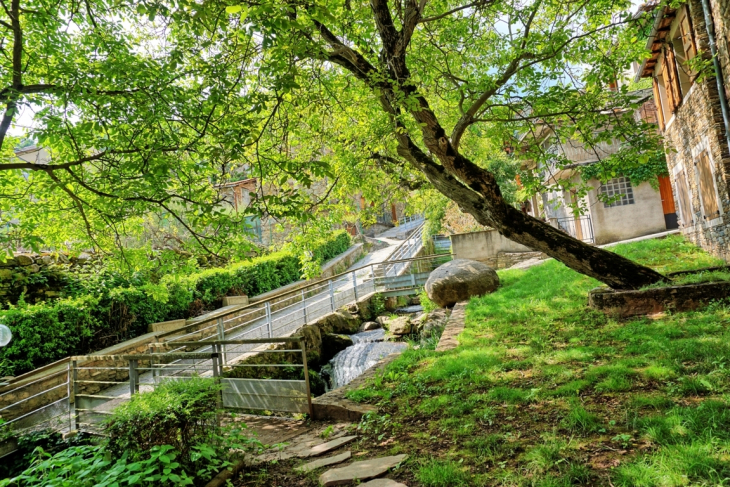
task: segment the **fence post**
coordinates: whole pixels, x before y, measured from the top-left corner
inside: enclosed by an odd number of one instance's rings
[[[416,283],[415,274],[411,273],[411,283],[414,288],[416,287]]]
[[[272,338],[273,336],[272,322],[271,311],[270,303],[268,300],[265,304],[266,318],[269,338]]]
[[[301,292],[302,299],[303,315],[304,324],[306,325],[307,323],[307,309],[305,293],[304,289],[302,289]]]
[[[308,368],[306,354],[306,345],[304,340],[300,338],[299,345],[302,353],[302,357],[305,383],[309,414],[310,418],[313,419],[313,411],[309,379]]]
[[[73,397],[74,407],[74,425],[76,430],[80,430],[80,426],[78,406],[77,402],[78,388],[78,376],[77,361],[73,360],[71,363],[72,372],[71,376],[72,382]]]
[[[223,319],[224,318],[220,317],[217,319],[218,339],[221,341],[225,340],[225,332]],[[225,345],[221,345],[221,359],[223,364],[225,364],[226,360]]]
[[[137,368],[138,362],[135,358],[129,361],[129,373],[130,393],[130,397],[139,392],[138,373]]]
[[[212,369],[213,377],[217,379],[220,375],[219,364],[219,357],[217,351],[217,346],[213,344],[213,353],[211,353]]]
[[[356,302],[358,301],[357,284],[357,279],[355,271],[353,271],[352,274],[352,278],[353,286],[355,301]]]
[[[334,291],[333,284],[331,280],[328,281],[329,289],[329,294],[330,298],[331,310],[333,313],[335,310],[335,304]]]

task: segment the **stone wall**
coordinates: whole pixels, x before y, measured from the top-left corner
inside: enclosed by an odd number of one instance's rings
[[[455,258],[476,260],[484,263],[492,267],[496,267],[499,253],[534,252],[530,248],[512,241],[502,236],[495,230],[488,230],[475,232],[451,235],[452,248]]]
[[[695,83],[684,97],[682,104],[672,118],[667,122],[664,134],[667,150],[667,161],[676,203],[681,206],[674,171],[679,167],[684,167],[689,190],[693,220],[692,224],[683,223],[680,227],[684,236],[692,242],[726,261],[730,261],[730,218],[727,214],[730,210],[730,195],[728,188],[730,165],[730,154],[725,135],[716,82],[715,78],[711,77],[700,83]],[[714,168],[714,174],[721,207],[721,215],[717,222],[710,224],[704,220],[701,210],[693,149],[706,142]],[[727,0],[720,1],[716,0],[712,2],[715,27],[726,86],[730,86],[730,66],[728,66],[728,53],[727,34],[720,9],[727,13]],[[701,5],[698,0],[692,0],[689,4],[698,50],[709,56],[709,47],[705,21]]]
[[[86,253],[82,253],[77,256],[71,256],[62,253],[56,254],[47,253],[39,254],[20,253],[0,264],[0,303],[15,303],[21,294],[25,293],[24,300],[31,303],[59,296],[66,283],[63,273],[69,270],[78,270],[92,265],[98,261],[100,257]],[[43,274],[43,279],[34,280],[34,276]]]

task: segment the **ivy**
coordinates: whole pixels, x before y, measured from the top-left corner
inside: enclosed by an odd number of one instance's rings
[[[657,177],[668,175],[665,153],[660,150],[650,151],[637,156],[622,150],[612,156],[594,164],[580,167],[581,178],[585,181],[596,179],[604,183],[611,179],[622,176],[628,178],[635,187],[644,182],[648,182],[656,189],[658,185]]]

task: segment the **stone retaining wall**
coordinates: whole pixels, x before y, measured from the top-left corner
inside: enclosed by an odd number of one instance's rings
[[[713,301],[730,297],[730,282],[725,281],[677,286],[672,286],[636,291],[616,291],[605,288],[599,288],[592,290],[589,294],[589,306],[621,318],[640,315],[645,315],[668,311],[681,311],[694,310]]]

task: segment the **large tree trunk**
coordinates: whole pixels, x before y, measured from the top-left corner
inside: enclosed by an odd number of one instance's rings
[[[405,58],[409,41],[420,16],[419,3],[413,0],[406,1],[408,13],[401,31],[397,30],[391,17],[387,0],[371,0],[371,6],[382,43],[380,58],[383,63],[380,69],[375,68],[364,56],[339,40],[329,29],[315,21],[320,33],[333,49],[327,56],[328,60],[343,67],[374,90],[385,112],[389,114],[394,125],[394,136],[398,142],[398,153],[424,174],[440,192],[457,203],[463,210],[473,215],[481,224],[493,227],[509,239],[545,253],[577,271],[594,278],[616,289],[634,289],[664,280],[663,276],[653,270],[608,251],[588,245],[543,222],[524,214],[507,204],[493,175],[460,154],[447,135],[425,98],[410,81],[410,74]],[[399,118],[405,111],[409,112],[421,128],[423,142],[431,156],[414,143],[408,129]],[[416,104],[403,105],[403,97],[417,100]],[[508,80],[514,70],[504,73],[504,79]],[[488,99],[488,91],[482,98]]]
[[[586,244],[543,222],[523,213],[505,202],[498,185],[492,174],[480,168],[464,157],[449,150],[443,151],[444,142],[437,150],[445,155],[441,160],[444,166],[437,165],[411,141],[405,144],[402,137],[399,153],[422,171],[433,185],[443,194],[454,201],[465,211],[474,216],[479,223],[495,228],[498,232],[511,240],[547,254],[576,271],[594,278],[616,289],[635,289],[664,280],[663,276],[657,272],[612,252]],[[456,174],[468,187],[451,175]]]

